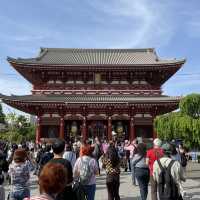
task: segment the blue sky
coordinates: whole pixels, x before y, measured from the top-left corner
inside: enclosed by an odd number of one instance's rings
[[[12,68],[6,61],[6,56],[17,57],[35,57],[38,53],[40,47],[92,48],[145,48],[154,47],[161,58],[186,58],[187,61],[180,71],[173,76],[168,82],[163,85],[164,94],[176,96],[188,94],[194,92],[200,92],[200,27],[200,0],[194,0],[187,1],[179,0],[87,0],[61,0],[57,1],[53,0],[7,0],[1,2],[0,11],[0,93],[9,95],[14,94],[21,95],[30,93],[31,85]],[[9,107],[4,107],[5,111]]]

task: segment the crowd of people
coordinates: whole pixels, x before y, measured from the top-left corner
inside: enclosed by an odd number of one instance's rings
[[[130,171],[133,187],[139,185],[141,199],[146,200],[148,195],[148,186],[150,181],[151,189],[151,199],[154,200],[160,199],[181,200],[184,194],[182,183],[185,179],[185,170],[187,163],[187,159],[185,155],[185,151],[182,145],[177,146],[172,143],[164,143],[163,145],[161,140],[157,138],[153,140],[153,147],[147,150],[146,144],[140,143],[136,140],[131,142],[127,140],[123,141],[100,141],[97,137],[92,141],[87,141],[71,140],[67,142],[58,138],[49,143],[37,144],[37,145],[32,142],[26,142],[22,144],[11,144],[1,141],[0,144],[0,199],[5,200],[4,182],[8,182],[10,185],[9,200],[62,200],[66,199],[75,200],[94,200],[96,188],[96,176],[100,175],[104,168],[106,175],[106,184],[108,195],[108,200],[120,200],[119,190],[120,186],[120,171],[124,170],[124,172]],[[38,180],[40,195],[33,197],[30,194],[30,188],[29,183],[31,171],[34,175],[38,176]]]

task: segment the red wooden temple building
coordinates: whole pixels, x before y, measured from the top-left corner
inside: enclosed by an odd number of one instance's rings
[[[62,138],[82,136],[84,138],[100,136],[111,140],[113,132],[127,139],[133,140],[136,137],[151,138],[155,138],[156,134],[153,128],[153,120],[158,115],[166,113],[177,109],[180,97],[171,97],[162,94],[162,85],[181,68],[185,61],[184,59],[180,60],[175,59],[167,60],[159,58],[154,49],[81,49],[41,48],[40,52],[38,57],[26,59],[18,58],[16,59],[8,57],[8,62],[27,80],[33,85],[32,94],[21,96],[14,95],[8,96],[1,94],[0,98],[5,103],[24,112],[37,116],[37,120],[36,141],[39,142],[41,138],[51,138],[58,137]]]

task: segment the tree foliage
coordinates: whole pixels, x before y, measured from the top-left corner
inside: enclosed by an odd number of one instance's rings
[[[199,147],[200,143],[200,108],[199,110],[200,104],[200,95],[193,94],[187,96],[181,100],[180,105],[180,111],[176,112],[172,112],[161,116],[157,116],[154,122],[154,125],[159,137],[164,140],[181,139],[182,139],[187,147],[192,148]]]
[[[17,115],[17,114],[13,112],[6,115],[6,121],[8,125],[8,126],[7,130],[1,133],[0,134],[0,139],[18,143],[25,141],[35,140],[35,125],[32,125],[26,117],[22,115]]]
[[[5,123],[5,114],[3,112],[2,105],[0,103],[0,123]]]
[[[189,95],[188,95],[180,101],[179,107],[180,107],[181,112],[193,118],[199,118],[200,116],[200,94],[196,94],[194,93]]]

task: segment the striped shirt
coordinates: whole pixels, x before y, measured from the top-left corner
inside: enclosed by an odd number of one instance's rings
[[[26,198],[22,200],[54,200],[54,198],[47,194],[42,194],[38,196],[34,196],[30,198]]]

